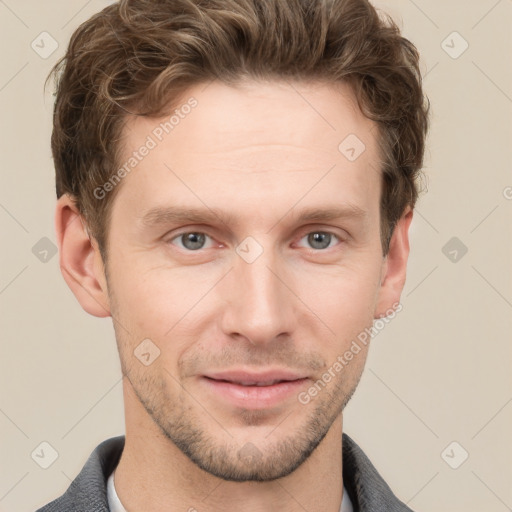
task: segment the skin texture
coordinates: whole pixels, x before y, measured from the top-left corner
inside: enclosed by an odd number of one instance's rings
[[[269,511],[338,511],[342,500],[342,470],[341,457],[342,411],[359,382],[367,354],[367,345],[306,404],[299,402],[296,391],[270,406],[244,407],[213,391],[203,376],[209,372],[237,369],[256,371],[285,368],[308,378],[298,391],[307,391],[341,356],[362,331],[399,301],[404,282],[409,251],[408,232],[413,213],[407,209],[395,228],[388,255],[383,257],[380,236],[380,177],[377,126],[362,115],[348,86],[323,84],[322,83],[248,82],[234,88],[217,82],[190,87],[182,103],[193,97],[199,103],[121,181],[113,206],[109,237],[109,260],[105,269],[94,239],[90,239],[69,196],[62,196],[57,203],[56,222],[62,274],[85,311],[96,316],[113,318],[123,374],[127,442],[115,475],[117,493],[127,510]],[[128,117],[123,133],[124,152],[127,159],[168,116],[157,119]],[[151,227],[141,219],[153,208],[182,207],[217,214],[208,219],[173,219]],[[302,210],[350,207],[363,211],[360,216],[299,220]],[[356,134],[367,149],[354,161],[349,161],[337,148],[349,134]],[[151,339],[151,364],[145,366],[134,353],[142,340]],[[205,233],[204,246],[193,251],[178,234]],[[327,247],[312,241],[311,233],[331,233],[322,237]],[[236,249],[260,255],[249,264]]]

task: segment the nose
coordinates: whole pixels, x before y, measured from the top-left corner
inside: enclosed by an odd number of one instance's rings
[[[279,265],[271,250],[267,250],[251,263],[236,255],[233,268],[223,284],[224,301],[225,306],[221,318],[221,327],[224,333],[232,338],[243,337],[253,344],[268,344],[280,337],[289,337],[296,325],[296,307],[293,294],[290,290],[290,277],[286,275],[283,265]]]

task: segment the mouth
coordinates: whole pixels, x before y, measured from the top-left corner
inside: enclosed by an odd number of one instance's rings
[[[205,377],[213,380],[230,382],[242,385],[252,386],[255,385],[262,385],[260,386],[272,385],[278,382],[293,381],[303,379],[308,377],[303,373],[295,372],[285,369],[273,369],[257,372],[252,372],[241,369],[237,370],[230,370],[226,371],[210,372],[204,375]]]
[[[244,371],[235,371],[211,373],[204,375],[201,379],[208,389],[214,392],[214,398],[238,407],[253,409],[263,409],[278,405],[296,395],[309,379],[306,375],[281,370],[276,370],[257,373],[252,373]]]
[[[242,386],[258,386],[256,387],[271,386],[279,383],[286,382],[294,382],[291,380],[282,380],[260,381],[232,381],[224,379],[210,379],[215,380],[219,382],[225,382],[235,384]]]

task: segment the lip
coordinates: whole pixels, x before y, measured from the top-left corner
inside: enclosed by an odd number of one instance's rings
[[[273,369],[259,372],[251,372],[244,370],[231,370],[227,371],[211,372],[204,375],[205,377],[216,380],[227,381],[239,384],[250,384],[254,383],[263,384],[273,381],[293,381],[307,377],[307,375],[284,369]]]
[[[236,370],[220,372],[213,372],[202,376],[201,381],[207,388],[214,393],[215,397],[228,402],[232,405],[249,409],[263,409],[275,406],[293,396],[294,398],[309,378],[303,374],[299,374],[288,370],[277,369],[260,372],[250,372],[242,370]]]

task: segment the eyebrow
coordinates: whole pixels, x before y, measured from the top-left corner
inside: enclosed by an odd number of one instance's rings
[[[151,228],[176,223],[187,222],[200,224],[220,222],[226,224],[237,224],[238,220],[237,216],[219,209],[213,208],[154,207],[146,212],[139,219],[142,227]],[[368,215],[367,211],[354,204],[346,204],[341,206],[307,208],[297,211],[294,215],[292,209],[277,221],[275,225],[282,221],[287,215],[293,215],[294,221],[298,223],[309,221],[323,222],[341,219],[365,219]]]

